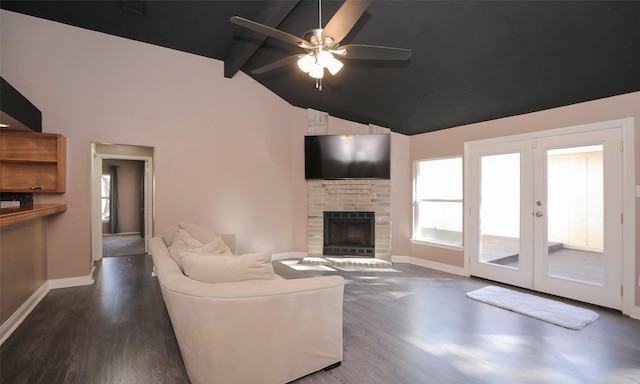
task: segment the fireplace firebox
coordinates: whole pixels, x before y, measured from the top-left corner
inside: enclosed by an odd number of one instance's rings
[[[324,238],[323,251],[324,255],[330,255],[354,257],[370,257],[375,256],[375,212],[329,211],[324,211]]]

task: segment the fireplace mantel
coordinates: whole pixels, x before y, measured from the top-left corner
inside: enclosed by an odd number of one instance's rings
[[[336,180],[332,181],[328,180],[323,180],[322,184],[326,191],[330,194],[370,194],[372,189],[373,189],[373,185],[371,181],[357,180]]]

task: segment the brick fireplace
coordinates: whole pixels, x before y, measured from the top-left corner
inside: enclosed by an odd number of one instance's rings
[[[307,180],[307,187],[307,241],[307,250],[308,256],[324,256],[325,233],[324,229],[325,219],[325,212],[372,212],[374,217],[373,238],[374,242],[372,251],[365,256],[390,261],[391,259],[391,180]],[[329,115],[324,112],[307,109],[307,131],[309,135],[328,134]],[[369,133],[390,133],[387,128],[369,125]],[[362,255],[351,255],[348,249],[343,252],[336,249],[336,253],[345,253],[337,256],[364,256]]]
[[[330,253],[340,256],[364,256],[390,260],[391,256],[391,223],[390,200],[391,187],[390,180],[309,180],[307,186],[308,208],[308,226],[307,231],[308,235],[308,247],[307,251],[309,256],[324,256],[325,230],[325,212],[342,212],[346,213],[369,212],[373,214],[374,221],[373,236],[374,240],[373,249],[365,254],[356,252],[351,252],[347,249],[342,252],[336,251]]]

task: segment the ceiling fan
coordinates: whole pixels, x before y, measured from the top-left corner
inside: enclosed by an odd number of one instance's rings
[[[307,53],[290,56],[253,70],[254,74],[260,74],[292,63],[296,61],[300,69],[316,80],[316,88],[322,89],[321,80],[324,76],[324,70],[327,69],[330,74],[334,75],[339,72],[344,64],[334,56],[344,59],[373,60],[406,60],[410,58],[412,51],[407,49],[380,46],[349,44],[341,46],[340,42],[350,31],[368,6],[371,0],[347,0],[322,29],[321,0],[318,0],[319,28],[307,31],[301,38],[274,28],[237,16],[230,17],[230,21],[235,24],[297,46]]]

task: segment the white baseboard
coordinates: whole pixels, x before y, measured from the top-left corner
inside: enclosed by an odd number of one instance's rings
[[[49,286],[48,282],[45,282],[8,318],[0,327],[0,344],[1,346],[26,318],[36,306],[46,295],[49,291]]]
[[[74,277],[48,280],[21,305],[0,327],[0,345],[13,333],[51,289],[55,289],[72,287],[90,285],[94,284],[93,273],[96,267],[92,267],[90,275]]]
[[[48,281],[48,285],[49,289],[56,289],[72,287],[90,285],[94,284],[93,273],[93,268],[91,275],[84,276],[72,277],[68,278],[54,279]]]
[[[639,320],[640,320],[640,307],[636,306],[635,306],[630,310],[632,311],[622,312],[626,315],[634,319]]]
[[[465,272],[463,267],[458,267],[447,264],[426,260],[419,258],[408,256],[392,256],[392,262],[397,263],[405,263],[436,270],[457,275],[461,276],[465,276]]]

